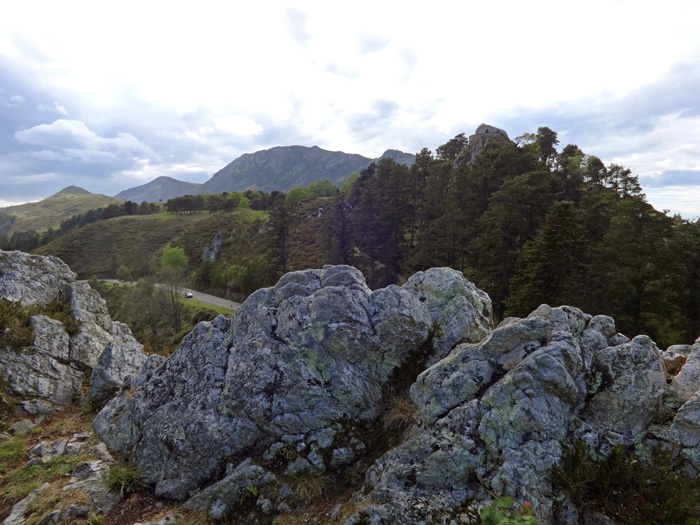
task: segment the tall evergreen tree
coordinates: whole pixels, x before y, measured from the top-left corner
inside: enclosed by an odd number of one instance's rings
[[[508,313],[512,315],[525,316],[542,303],[558,306],[564,304],[576,305],[583,288],[583,280],[586,272],[587,246],[587,235],[580,223],[573,202],[561,201],[553,204],[546,216],[542,226],[535,236],[525,247],[521,255],[516,274],[511,282],[512,292],[507,302]]]

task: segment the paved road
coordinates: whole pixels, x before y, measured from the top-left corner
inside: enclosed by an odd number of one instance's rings
[[[229,309],[233,311],[237,310],[242,304],[222,298],[202,293],[192,289],[184,288],[180,288],[183,294],[190,293],[193,295],[193,299],[202,302],[206,304],[213,305]],[[133,285],[137,283],[131,282],[124,283],[121,281],[114,279],[101,279],[102,281],[120,284],[126,284]],[[164,288],[168,285],[160,284],[155,285],[160,288]]]

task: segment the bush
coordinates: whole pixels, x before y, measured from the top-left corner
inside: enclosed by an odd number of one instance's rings
[[[502,496],[495,499],[490,506],[481,508],[479,512],[480,519],[484,525],[536,525],[533,506],[529,502],[525,502],[520,506],[515,506],[515,500],[511,497]]]
[[[18,351],[32,345],[34,341],[34,333],[32,328],[29,324],[29,316],[28,311],[19,304],[4,299],[0,299],[0,347],[8,347]]]
[[[643,459],[621,446],[616,447],[610,457],[606,459],[597,457],[587,444],[578,441],[567,451],[559,468],[555,470],[553,478],[554,486],[570,495],[579,508],[587,507],[600,511],[617,522],[627,524],[672,523],[700,523],[700,481],[693,479],[682,470],[682,466],[671,451],[655,448]]]

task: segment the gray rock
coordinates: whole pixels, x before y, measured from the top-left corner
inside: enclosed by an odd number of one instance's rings
[[[53,442],[43,441],[29,449],[28,454],[28,465],[44,464],[62,455],[66,452],[66,447],[68,443],[67,439],[59,440]]]
[[[179,522],[181,516],[177,515],[169,515],[164,518],[156,522],[140,522],[134,523],[131,525],[173,525]]]
[[[587,394],[585,352],[580,342],[589,317],[573,307],[541,307],[526,319],[507,319],[488,337],[479,344],[460,345],[448,356],[425,371],[410,390],[419,408],[422,424],[401,444],[377,460],[367,473],[365,480],[373,504],[349,519],[346,523],[359,523],[362,519],[384,523],[434,523],[448,509],[458,507],[471,498],[491,499],[489,492],[506,494],[536,503],[541,522],[551,521],[553,510],[549,471],[562,457],[561,443],[567,435],[570,419],[582,409]]]
[[[23,517],[29,506],[36,498],[39,494],[49,486],[48,482],[33,491],[23,499],[14,505],[11,510],[10,515],[3,521],[3,525],[23,525],[27,522],[27,518]]]
[[[185,503],[185,508],[196,510],[207,513],[214,519],[219,520],[227,516],[239,503],[242,498],[257,498],[260,489],[276,482],[276,477],[261,467],[253,464],[251,460],[247,459],[230,472],[225,478],[200,492]]]
[[[495,380],[514,368],[528,355],[539,348],[550,331],[550,323],[540,318],[534,318],[523,320],[509,319],[504,321],[493,333],[480,344],[461,344],[446,357],[419,375],[416,382],[411,388],[411,397],[418,407],[417,414],[425,423],[432,422],[445,414],[451,409],[472,399]]]
[[[0,347],[0,375],[7,378],[7,387],[10,392],[22,398],[22,409],[29,414],[47,414],[63,408],[79,397],[86,379],[106,346],[111,343],[122,346],[110,350],[113,362],[121,360],[124,365],[136,365],[138,360],[134,356],[136,343],[126,325],[113,322],[109,317],[105,303],[87,284],[75,282],[76,275],[61,261],[53,257],[33,256],[19,252],[0,252],[0,298],[12,301],[21,301],[24,306],[44,305],[56,299],[67,301],[73,318],[81,324],[79,333],[70,338],[62,322],[40,315],[30,318],[35,337],[32,346],[20,351]],[[111,368],[99,376],[93,392],[96,398],[106,399],[116,383],[119,387],[127,373],[136,374],[137,370],[120,373]],[[128,357],[120,358],[119,352],[128,353]]]
[[[34,256],[18,251],[0,251],[0,266],[3,270],[0,274],[0,297],[13,302],[20,302],[25,306],[46,304],[59,297],[63,296],[66,286],[70,283],[75,281],[76,275],[60,259],[53,257]]]
[[[631,342],[597,351],[593,357],[593,368],[595,373],[600,374],[602,385],[595,395],[589,400],[582,414],[583,421],[598,429],[587,438],[595,444],[596,438],[592,434],[604,434],[609,431],[621,436],[624,444],[630,445],[659,412],[666,385],[666,377],[660,351],[648,336],[637,336]]]
[[[40,417],[36,422],[29,419],[24,419],[12,425],[8,428],[9,435],[18,435],[25,434],[36,428],[41,420]]]
[[[688,401],[700,388],[700,343],[696,341],[693,345],[685,363],[678,374],[674,377],[671,383],[671,390],[674,396],[682,402]]]
[[[90,378],[90,386],[85,395],[87,401],[101,405],[111,398],[124,386],[128,379],[137,377],[141,369],[146,362],[147,357],[142,351],[143,346],[130,336],[126,341],[116,342],[110,342],[101,354],[95,366],[92,370]]]
[[[75,468],[67,485],[63,487],[62,491],[68,491],[79,490],[87,494],[90,499],[91,504],[97,508],[101,513],[107,513],[113,509],[121,500],[120,495],[110,491],[106,481],[106,477],[109,470],[109,465],[101,460],[96,460],[83,463]]]
[[[34,316],[30,320],[35,332],[35,340],[31,348],[25,352],[20,352],[7,348],[0,348],[0,373],[7,377],[7,389],[16,395],[39,398],[49,405],[43,407],[42,412],[68,405],[80,392],[84,378],[84,373],[72,365],[69,360],[69,338],[60,322],[44,316]]]
[[[492,304],[488,295],[466,279],[461,272],[448,268],[432,268],[426,271],[414,274],[402,288],[412,293],[427,307],[434,325],[435,334],[433,340],[434,355],[427,364],[429,365],[444,357],[458,343],[477,343],[492,331]]]
[[[393,371],[423,350],[433,323],[427,308],[411,292],[395,286],[373,292],[368,289],[360,272],[351,267],[330,267],[284,275],[274,288],[260,290],[251,296],[229,321],[221,316],[210,323],[200,323],[183,341],[180,349],[158,368],[149,370],[150,378],[138,377],[134,394],[116,396],[97,416],[93,426],[109,448],[127,455],[146,474],[145,482],[155,485],[155,494],[183,500],[190,491],[206,487],[228,459],[242,453],[260,455],[287,436],[303,448],[309,447],[320,430],[326,435],[316,443],[316,457],[322,457],[327,447],[330,456],[338,422],[348,420],[361,427],[373,424],[383,411],[382,388]]]

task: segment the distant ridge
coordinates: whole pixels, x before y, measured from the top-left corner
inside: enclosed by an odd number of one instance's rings
[[[305,186],[318,180],[330,179],[334,184],[338,184],[354,171],[362,170],[375,160],[361,155],[325,150],[316,146],[311,147],[299,146],[282,146],[243,155],[233,161],[215,174],[199,188],[198,193],[219,193],[225,191],[242,191],[248,189],[256,189],[264,191],[287,191],[295,187]],[[400,163],[411,165],[415,160],[414,155],[394,150],[388,150],[379,158],[391,158]]]
[[[354,171],[360,171],[374,161],[390,158],[401,164],[412,165],[415,161],[415,155],[392,149],[387,150],[376,160],[356,154],[329,151],[318,147],[292,146],[281,146],[242,155],[214,174],[207,182],[200,184],[181,181],[165,176],[161,176],[146,184],[121,191],[114,197],[135,202],[160,202],[185,195],[230,192],[254,189],[269,192],[276,190],[285,192],[295,187],[304,186],[319,180],[328,179],[338,186]]]
[[[70,186],[41,201],[0,208],[0,213],[10,218],[0,221],[0,234],[9,234],[31,230],[42,232],[50,228],[58,228],[61,222],[75,215],[87,212],[89,210],[105,207],[111,204],[122,204],[123,200],[99,194],[94,194],[75,186]]]
[[[71,194],[75,195],[82,194],[90,194],[92,193],[82,188],[72,185],[65,188],[54,194],[54,196],[56,195]]]
[[[165,176],[161,176],[146,184],[125,190],[117,194],[114,198],[118,198],[135,202],[156,202],[163,201],[189,194],[195,194],[202,184],[181,181]]]

